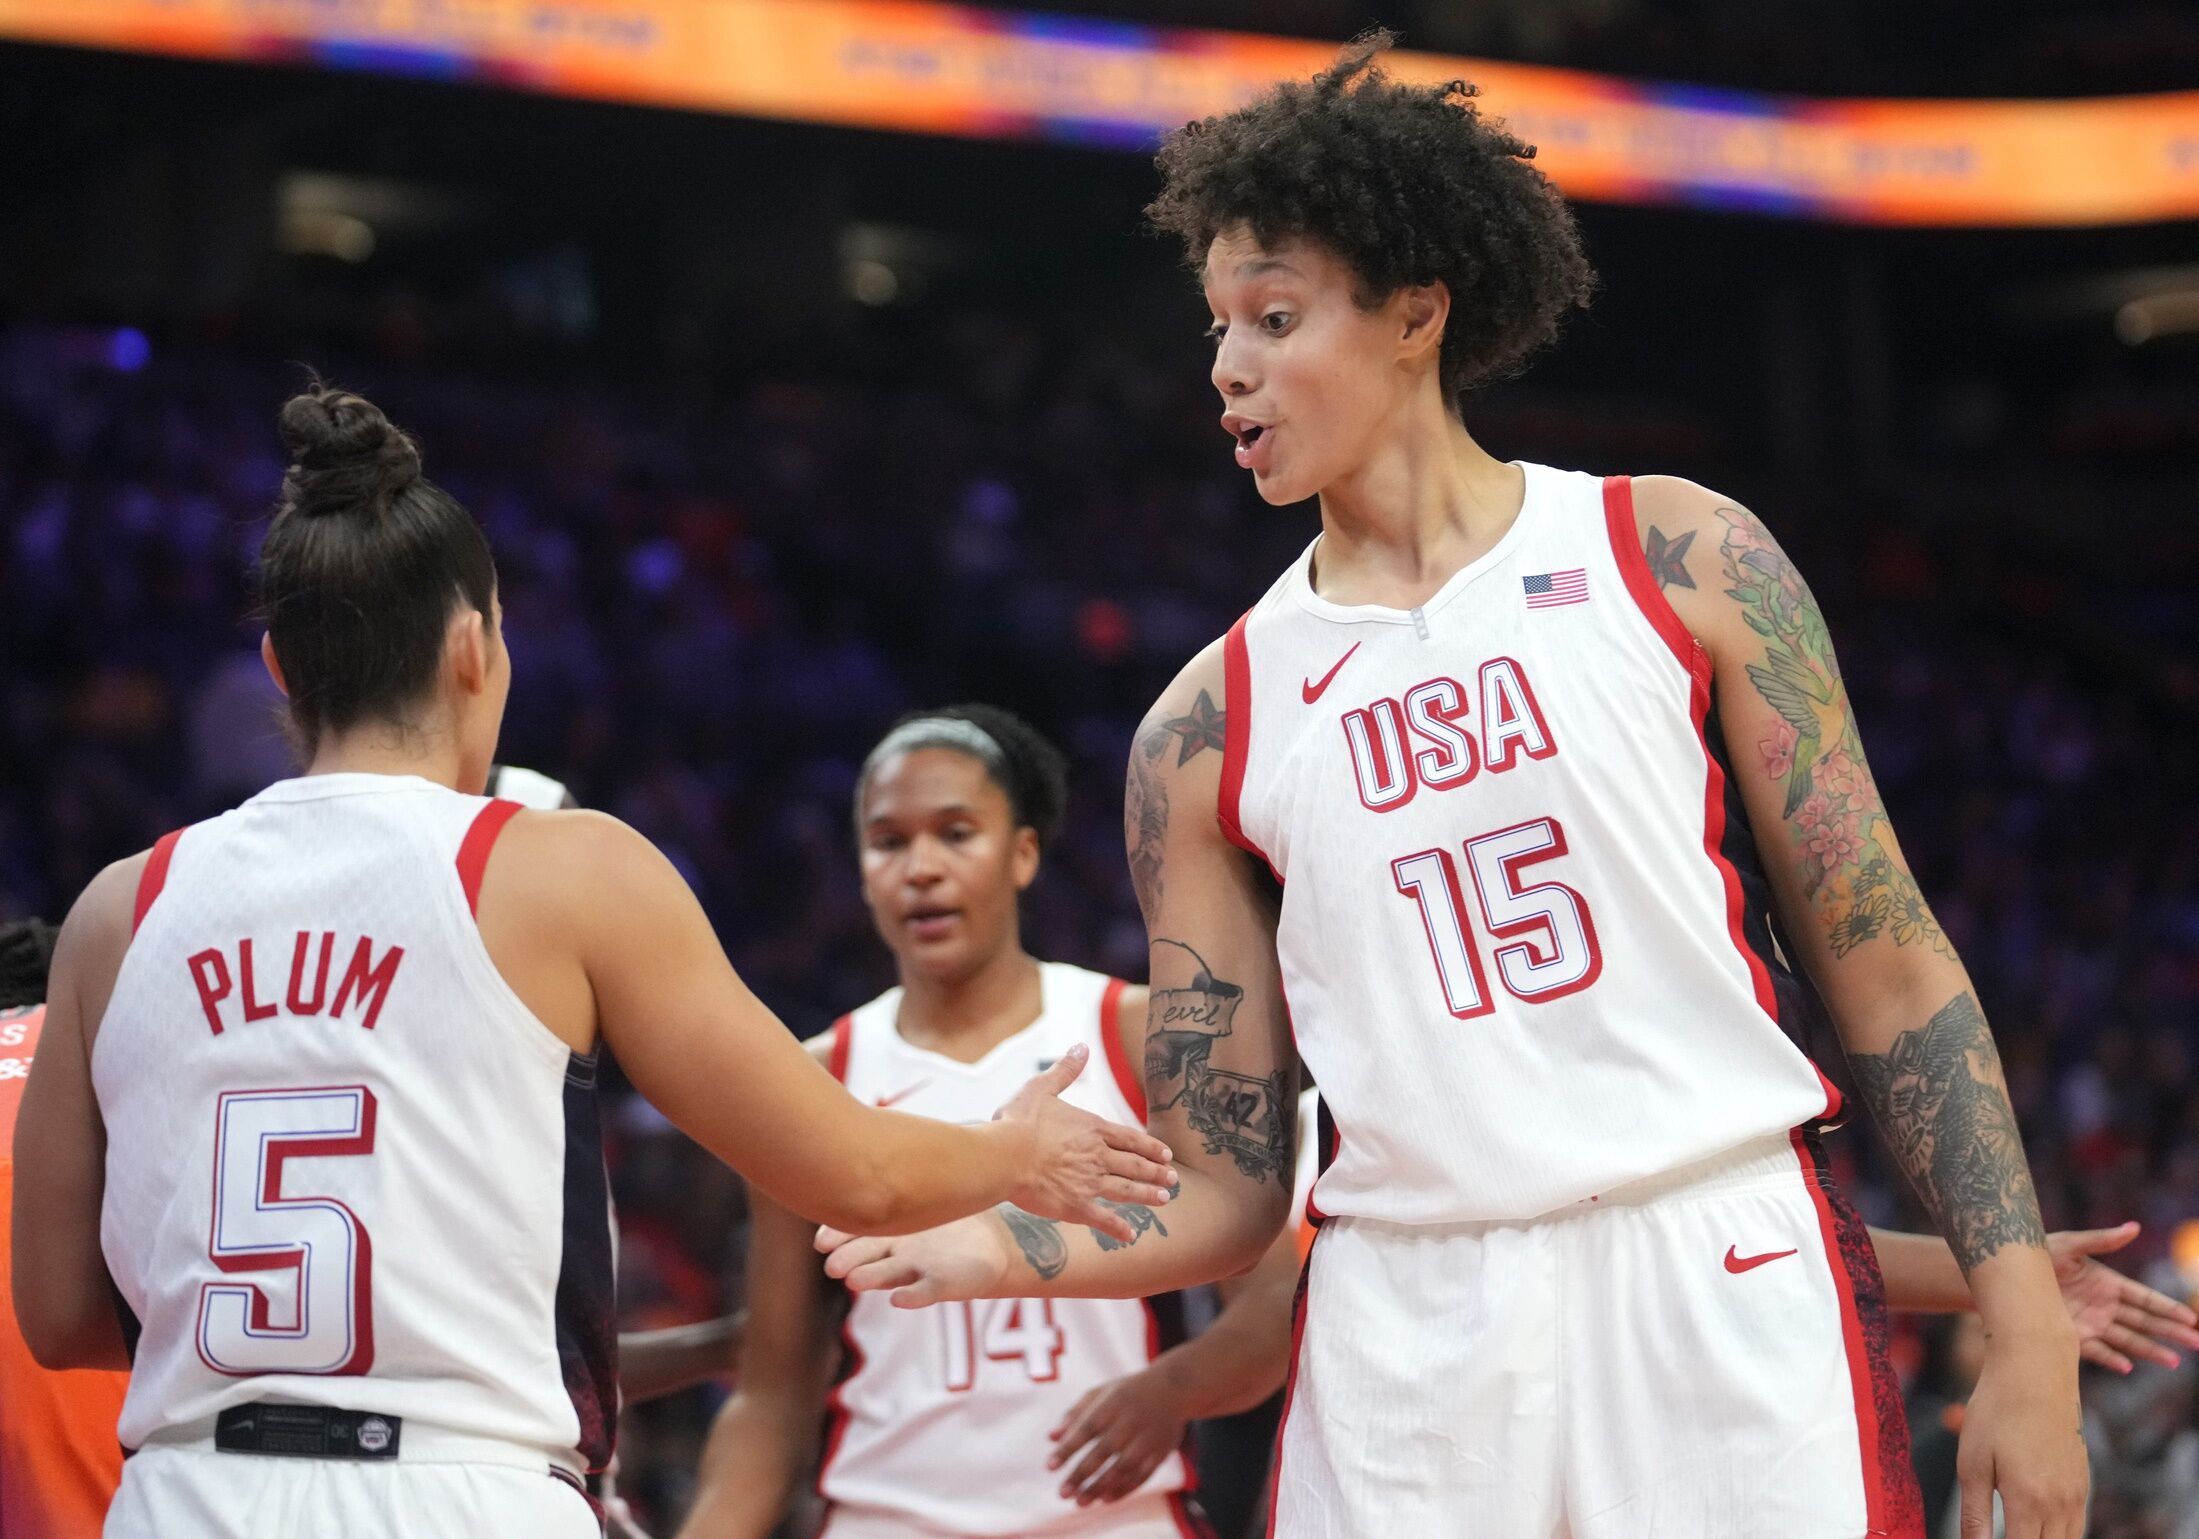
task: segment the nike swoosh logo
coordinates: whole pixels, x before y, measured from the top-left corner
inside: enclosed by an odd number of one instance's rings
[[[1798,1254],[1797,1250],[1792,1249],[1741,1258],[1736,1253],[1736,1248],[1730,1246],[1724,1258],[1725,1269],[1730,1273],[1737,1275],[1747,1272],[1770,1262]]]
[[[1317,684],[1309,680],[1301,681],[1304,704],[1311,705],[1318,701],[1345,664],[1363,643],[1355,643],[1322,678]]]
[[[879,1109],[890,1108],[929,1085],[930,1081],[926,1079],[909,1086],[894,1094],[881,1097],[876,1104]]]

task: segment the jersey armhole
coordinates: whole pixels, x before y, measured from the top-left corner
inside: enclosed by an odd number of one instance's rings
[[[1265,851],[1247,837],[1241,825],[1241,807],[1251,728],[1252,695],[1247,637],[1249,610],[1234,623],[1224,639],[1224,737],[1223,760],[1217,794],[1217,821],[1226,839],[1260,860],[1280,884],[1282,878]]]
[[[478,917],[478,898],[487,862],[496,840],[509,819],[522,809],[520,803],[497,798],[484,806],[469,826],[456,857],[456,867],[470,913]]]
[[[1704,663],[1700,645],[1664,595],[1652,573],[1642,547],[1629,475],[1605,476],[1602,485],[1607,528],[1613,554],[1626,587],[1635,604],[1686,672],[1693,676]]]
[[[136,893],[131,930],[133,937],[141,926],[147,914],[165,886],[174,851],[183,830],[178,828],[162,836],[154,845],[141,874]]]
[[[831,1040],[827,1065],[828,1071],[837,1082],[846,1085],[852,1046],[853,1018],[850,1012],[839,1017],[831,1026]]]
[[[1141,1124],[1149,1113],[1141,1077],[1133,1070],[1121,1030],[1120,1004],[1127,985],[1123,979],[1110,977],[1103,991],[1099,1009],[1101,1039],[1108,1063],[1121,1093]]]

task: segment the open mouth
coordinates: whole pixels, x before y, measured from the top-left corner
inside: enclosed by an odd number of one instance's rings
[[[1257,472],[1265,469],[1272,456],[1273,431],[1270,424],[1245,423],[1234,427],[1233,431],[1237,441],[1234,456],[1239,466]]]
[[[921,907],[909,911],[905,917],[905,923],[921,938],[936,938],[944,934],[961,915],[960,909],[940,907]]]

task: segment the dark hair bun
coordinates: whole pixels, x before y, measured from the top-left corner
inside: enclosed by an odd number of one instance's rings
[[[423,467],[416,443],[364,397],[317,382],[284,404],[279,416],[279,432],[293,459],[284,481],[284,501],[297,513],[309,515],[367,508],[378,512],[421,477]]]

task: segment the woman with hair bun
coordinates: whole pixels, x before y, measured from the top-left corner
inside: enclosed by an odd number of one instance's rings
[[[30,1349],[45,1367],[133,1367],[117,1435],[131,1454],[106,1530],[111,1536],[596,1534],[583,1479],[608,1459],[617,1408],[612,1253],[594,1085],[601,1044],[665,1115],[777,1202],[815,1219],[903,1231],[1013,1201],[1127,1241],[1125,1206],[1161,1203],[1173,1178],[1165,1145],[1056,1100],[1085,1064],[1070,1052],[1013,1093],[997,1119],[962,1128],[860,1105],[819,1068],[734,973],[693,895],[657,850],[614,818],[483,798],[510,679],[491,552],[474,518],[423,474],[417,446],[366,399],[317,384],[282,408],[291,465],[259,559],[265,662],[287,699],[306,772],[99,874],[58,938],[45,1036],[23,1100],[14,1248],[17,1311]]]

